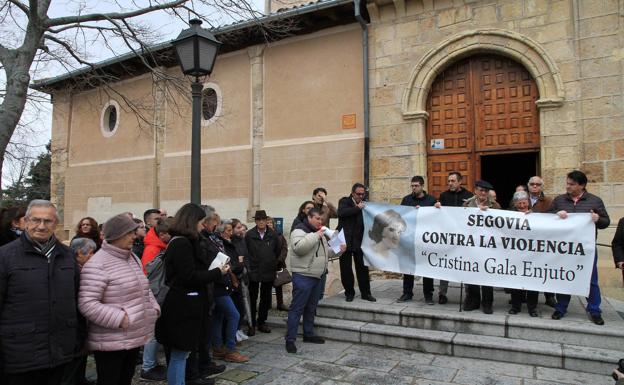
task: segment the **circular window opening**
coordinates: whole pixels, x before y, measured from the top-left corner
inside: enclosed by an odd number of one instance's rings
[[[218,98],[216,90],[212,88],[208,88],[203,90],[202,97],[202,114],[203,120],[207,121],[213,118],[216,114],[218,106]]]
[[[120,108],[117,102],[113,101],[109,101],[103,108],[101,118],[100,126],[102,133],[105,137],[109,137],[113,135],[118,127],[119,123]]]

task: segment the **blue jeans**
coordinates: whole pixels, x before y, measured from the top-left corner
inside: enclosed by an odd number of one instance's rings
[[[589,295],[587,298],[587,304],[586,311],[592,315],[600,315],[601,311],[600,307],[601,301],[601,295],[599,285],[598,287],[597,262],[597,252],[594,259],[593,268],[590,283],[590,290]],[[555,309],[563,314],[566,314],[571,297],[570,295],[564,294],[556,294],[557,302]]]
[[[313,328],[316,309],[319,299],[321,287],[321,279],[304,276],[298,273],[292,273],[292,282],[293,288],[291,305],[288,314],[286,342],[294,342],[296,338],[299,322],[303,314],[303,326],[304,336],[309,337],[314,335]]]
[[[319,300],[323,299],[324,295],[325,288],[326,284],[327,276],[327,271],[321,276],[321,280],[320,284],[321,286],[319,292]]]
[[[236,307],[232,299],[229,295],[216,297],[214,299],[215,306],[213,316],[211,329],[212,343],[214,347],[220,347],[224,345],[223,340],[223,321],[225,318],[226,324],[225,332],[226,336],[225,347],[229,350],[235,349],[236,343],[236,334],[238,327],[240,316]]]
[[[185,376],[186,360],[190,353],[189,351],[183,351],[175,349],[171,349],[170,358],[168,365],[167,376],[167,381],[168,385],[185,385]]]
[[[143,351],[142,364],[142,371],[148,371],[156,367],[158,363],[157,360],[158,343],[155,337],[153,337],[148,343],[144,345]]]

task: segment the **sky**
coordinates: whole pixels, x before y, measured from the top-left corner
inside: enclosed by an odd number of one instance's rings
[[[134,3],[144,7],[149,3],[145,0],[60,0],[52,2],[48,15],[52,18],[80,13],[103,12],[119,11],[119,6],[130,8]],[[49,142],[51,135],[52,107],[51,103],[44,103],[37,114],[26,111],[22,117],[22,121],[34,121],[32,133],[28,133],[26,140],[30,146],[35,146],[32,150],[32,156],[45,151],[45,145]],[[154,43],[170,40],[174,38],[184,29],[188,27],[185,21],[161,11],[138,18],[137,19],[159,33]],[[119,42],[113,42],[113,51],[106,49],[101,39],[82,47],[88,54],[89,62],[97,62],[111,58],[116,55],[121,55],[129,50]],[[210,9],[200,8],[198,3],[190,4],[196,6],[195,10],[203,14],[207,14],[210,20],[215,20],[215,24],[221,25],[239,21]],[[49,65],[42,70],[38,70],[33,79],[53,77],[65,73],[66,69],[58,65]],[[0,32],[6,39],[2,44],[11,46],[21,41],[18,35],[12,39],[5,37],[17,34],[15,26],[11,26],[7,24],[0,26]],[[5,186],[11,182],[17,173],[18,165],[5,163],[2,178],[2,185]],[[260,12],[264,12],[264,0],[248,0],[254,9]],[[0,80],[4,80],[4,72],[0,70]],[[225,0],[212,0],[213,3],[221,3]]]

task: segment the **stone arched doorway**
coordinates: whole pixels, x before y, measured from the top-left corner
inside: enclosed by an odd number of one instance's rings
[[[493,183],[498,192],[500,204],[506,206],[516,185],[524,182],[539,171],[538,159],[540,145],[539,122],[536,102],[539,98],[537,87],[533,78],[523,66],[507,57],[489,54],[477,54],[454,62],[438,75],[432,85],[427,100],[426,110],[429,117],[426,128],[428,189],[436,197],[446,189],[446,177],[450,171],[460,171],[464,176],[464,182],[469,188],[476,179],[485,179]]]
[[[431,176],[428,172],[428,148],[432,145],[427,140],[426,131],[430,117],[427,108],[427,101],[432,85],[439,75],[455,63],[477,55],[495,55],[510,59],[518,65],[524,68],[533,80],[538,97],[534,102],[539,130],[538,143],[542,146],[544,141],[539,138],[545,130],[553,131],[554,111],[564,104],[564,87],[558,67],[540,44],[525,36],[512,31],[497,29],[479,29],[464,32],[448,38],[424,55],[414,67],[403,95],[402,104],[402,117],[409,125],[419,146],[419,150],[412,154],[413,158],[414,172],[427,175],[428,183],[432,185]],[[539,158],[536,163],[544,163],[544,150],[540,148]]]

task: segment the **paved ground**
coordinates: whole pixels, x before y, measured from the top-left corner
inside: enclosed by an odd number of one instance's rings
[[[259,333],[241,345],[240,350],[251,358],[247,364],[227,364],[227,370],[216,378],[219,385],[247,384],[324,385],[342,384],[391,385],[396,384],[429,385],[461,384],[466,385],[560,385],[564,384],[595,385],[614,385],[609,373],[599,375],[528,365],[512,364],[500,362],[422,353],[398,349],[329,340],[323,345],[297,343],[298,350],[297,354],[288,354],[284,347],[284,328],[274,328],[271,334]],[[375,282],[374,293],[382,303],[391,304],[400,294],[397,282]],[[603,327],[619,327],[623,322],[620,315],[624,313],[624,303],[608,300],[603,303],[607,324]],[[583,311],[584,299],[576,297],[572,302],[566,321],[591,325]],[[508,295],[497,289],[495,296],[495,315],[506,316]],[[459,298],[459,289],[454,287],[448,292],[452,303],[442,306],[436,304],[433,308],[455,311]],[[422,301],[421,286],[415,286],[415,301],[409,305],[428,307]],[[540,306],[541,318],[549,319],[552,309],[542,304],[544,296],[540,295]],[[137,373],[133,385],[165,385],[166,383],[140,381]],[[94,368],[90,360],[88,373],[93,376]],[[272,314],[284,317],[287,313],[271,311]],[[333,301],[343,299],[339,293],[335,298],[327,299]],[[471,312],[477,317],[485,316],[479,312]],[[529,318],[524,308],[524,313],[520,316]]]
[[[241,351],[250,356],[250,361],[245,364],[227,364],[227,371],[216,377],[217,384],[226,385],[243,384],[326,385],[341,384],[392,385],[396,384],[429,385],[461,384],[468,385],[553,385],[572,384],[595,385],[610,385],[614,383],[607,372],[604,376],[528,365],[522,365],[437,355],[374,346],[333,341],[328,341],[323,345],[297,343],[299,351],[295,354],[289,354],[285,351],[283,337],[285,329],[273,329],[273,333],[257,335],[242,345]],[[136,379],[134,384],[149,384]]]

